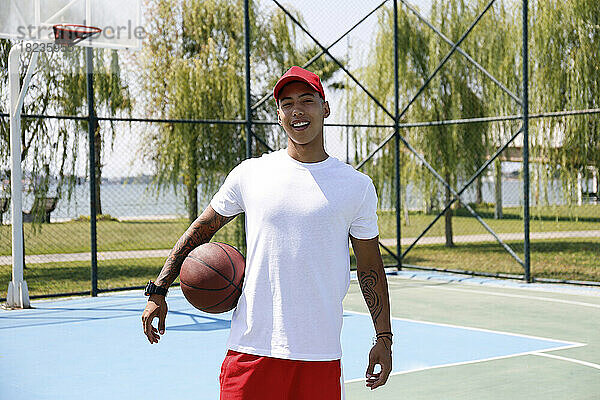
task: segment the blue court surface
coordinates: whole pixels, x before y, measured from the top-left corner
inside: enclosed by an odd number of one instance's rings
[[[140,291],[89,298],[33,302],[34,310],[0,311],[0,399],[24,400],[39,399],[130,399],[145,398],[176,399],[181,398],[218,399],[218,378],[230,324],[230,314],[213,315],[200,313],[187,303],[179,289],[173,289],[168,298],[167,332],[158,344],[150,345],[142,332],[141,315],[147,301]],[[403,319],[394,319],[394,374],[468,363],[580,346],[578,343]],[[369,315],[347,311],[344,316],[343,341],[343,366],[345,382],[360,380],[364,377],[373,332]]]

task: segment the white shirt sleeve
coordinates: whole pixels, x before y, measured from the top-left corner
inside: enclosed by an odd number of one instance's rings
[[[240,182],[242,171],[242,164],[239,164],[229,173],[221,187],[211,200],[210,204],[217,213],[226,217],[234,216],[245,211],[243,203]]]
[[[354,238],[361,239],[371,239],[377,236],[379,232],[377,223],[378,217],[376,212],[377,208],[377,196],[375,188],[371,180],[369,180],[362,202],[353,221],[352,221],[349,232]]]

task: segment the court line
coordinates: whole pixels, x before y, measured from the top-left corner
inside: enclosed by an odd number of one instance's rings
[[[542,355],[542,352],[549,351],[558,351],[585,346],[587,344],[536,336],[527,335],[501,331],[470,327],[450,324],[416,320],[412,319],[392,317],[392,319],[411,322],[447,327],[492,333],[541,340],[565,343],[563,346],[512,354],[482,359],[472,360],[454,363],[443,364],[390,373],[390,376],[407,374],[417,372],[433,369],[472,364],[527,355]],[[345,310],[345,312],[361,315],[370,316],[369,313]],[[350,380],[346,380],[345,383],[365,381],[367,378],[357,378]]]
[[[559,342],[569,344],[563,347],[553,348],[555,350],[562,350],[570,348],[586,346],[588,344],[559,339],[514,333],[510,332],[486,329],[466,326],[427,321],[404,318],[392,317],[392,319],[417,323],[446,327],[491,333],[513,336],[538,340]],[[360,315],[371,316],[369,313],[360,312],[349,310],[343,310],[346,312]],[[549,351],[547,350],[536,350],[539,351]]]
[[[587,366],[600,367],[593,364],[577,360],[547,354],[542,352],[549,351],[557,351],[586,346],[587,344],[550,338],[493,330],[450,324],[425,321],[404,318],[392,317],[391,319],[446,327],[491,333],[512,336],[565,343],[565,346],[553,347],[546,349],[538,350],[476,360],[472,360],[454,363],[443,364],[396,372],[392,372],[390,376],[407,374],[417,372],[433,369],[472,364],[527,355],[539,355],[562,359],[573,362],[586,363]],[[371,316],[369,313],[347,310],[343,310],[346,312],[360,315]],[[350,383],[355,382],[366,381],[366,378],[357,378],[350,380],[346,380],[345,383]]]
[[[569,358],[547,353],[539,352],[534,352],[533,355],[557,359],[574,363],[590,367],[597,369],[600,369],[600,365],[598,364],[593,363],[585,361]]]
[[[424,288],[437,289],[452,291],[471,293],[516,298],[533,299],[543,301],[567,304],[589,307],[596,308],[600,308],[600,304],[588,303],[583,302],[536,296],[525,295],[521,295],[497,292],[464,289],[447,287],[437,286],[433,286],[423,285]],[[388,284],[397,285],[403,285],[399,282],[393,282],[388,279]]]
[[[460,362],[444,364],[412,369],[404,371],[392,372],[389,376],[401,375],[418,372],[435,369],[457,366],[472,364],[516,357],[527,355],[539,355],[537,352],[541,350],[536,351],[517,353],[503,356],[492,357],[483,359],[472,360]],[[346,380],[345,383],[351,383],[355,382],[366,381],[366,378],[354,378],[356,379]],[[565,349],[563,348],[549,348],[551,349],[542,350],[540,351],[549,351],[560,350]],[[569,348],[574,347],[572,346],[564,347]]]

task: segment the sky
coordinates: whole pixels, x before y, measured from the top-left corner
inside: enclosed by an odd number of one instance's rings
[[[345,0],[298,0],[293,2],[293,7],[303,15],[307,30],[324,46],[328,46],[336,40],[371,11],[381,4],[382,0]],[[119,134],[111,151],[105,152],[103,175],[107,177],[117,177],[125,175],[137,175],[141,173],[150,173],[151,167],[139,160],[139,154],[131,149],[135,144],[135,140],[130,134]],[[349,69],[356,68],[367,55],[366,51],[369,46],[369,40],[374,37],[378,12],[369,17],[330,50],[335,57],[344,58],[347,54],[351,54]],[[345,132],[342,128],[326,127],[325,134],[326,149],[329,154],[342,160],[346,161],[346,148],[345,139],[341,138]],[[341,105],[343,92],[325,89],[333,113],[325,122],[336,123],[346,123],[345,111]],[[411,0],[410,3],[426,13],[430,6],[431,0]],[[263,4],[268,7],[277,7],[268,0],[262,0]],[[386,6],[391,7],[393,3],[389,0]],[[398,1],[400,7],[402,2]]]

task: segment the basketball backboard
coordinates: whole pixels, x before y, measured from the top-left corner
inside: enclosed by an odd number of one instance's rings
[[[0,0],[0,38],[38,42],[54,42],[53,25],[60,24],[77,24],[98,27],[102,32],[79,43],[78,46],[114,48],[139,48],[146,32],[141,24],[141,0]]]

